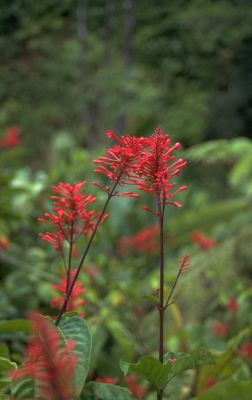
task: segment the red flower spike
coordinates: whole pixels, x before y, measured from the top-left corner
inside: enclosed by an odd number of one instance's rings
[[[0,251],[3,250],[7,250],[10,246],[11,245],[7,237],[5,236],[0,236]]]
[[[206,391],[217,383],[217,380],[214,378],[208,378],[204,383],[203,387],[201,391],[201,392],[205,392]]]
[[[124,381],[128,389],[136,398],[136,399],[141,400],[143,399],[146,393],[146,390],[144,386],[140,385],[138,385],[136,376],[134,375],[130,375],[126,377],[125,376]]]
[[[69,341],[63,346],[59,333],[55,328],[48,320],[37,314],[33,314],[30,318],[32,322],[33,336],[26,349],[26,361],[20,368],[12,372],[11,375],[14,380],[28,378],[36,381],[36,385],[40,398],[54,400],[74,400],[76,396],[71,385],[71,380],[74,374],[74,370],[77,362],[77,358],[72,351],[74,347],[73,341]]]
[[[222,322],[217,320],[217,321],[214,322],[212,326],[212,334],[216,336],[224,337],[227,336],[230,330],[230,326],[227,324],[222,323]]]
[[[161,204],[165,205],[172,204],[180,208],[181,203],[170,201],[174,196],[181,191],[187,189],[187,186],[183,186],[172,192],[173,188],[176,186],[176,182],[172,181],[175,176],[179,174],[181,169],[185,166],[187,162],[181,159],[174,161],[175,157],[172,153],[181,148],[180,142],[172,146],[171,145],[171,138],[167,135],[163,135],[160,127],[158,127],[153,135],[148,138],[141,138],[141,148],[136,165],[135,174],[140,177],[139,181],[135,180],[134,184],[138,184],[139,189],[151,195],[158,196]]]
[[[247,359],[252,359],[252,342],[247,342],[249,343],[242,344],[240,348],[240,356]]]
[[[227,306],[228,310],[234,314],[236,314],[238,310],[238,304],[236,300],[237,299],[229,299],[228,304],[227,302]]]
[[[141,139],[129,135],[120,137],[111,132],[106,133],[108,137],[113,139],[118,143],[107,151],[106,155],[92,161],[99,166],[93,172],[104,175],[109,179],[110,183],[108,186],[103,186],[96,182],[92,183],[96,186],[100,188],[100,189],[109,193],[110,189],[110,185],[117,183],[119,187],[128,184],[135,184],[136,177],[135,172],[135,164],[138,157],[141,145]],[[138,197],[140,196],[132,192],[121,193],[117,191],[113,194],[114,196],[129,197]]]
[[[62,250],[63,241],[74,242],[78,239],[80,235],[88,235],[90,231],[92,231],[94,227],[94,220],[98,218],[94,211],[95,210],[88,211],[87,207],[95,201],[95,197],[91,195],[84,195],[79,192],[86,184],[86,181],[73,185],[61,183],[57,186],[53,186],[53,190],[56,195],[50,197],[54,205],[53,214],[45,213],[43,218],[39,218],[39,222],[50,224],[53,228],[53,232],[47,232],[44,234],[38,234],[42,239],[53,244],[54,248],[57,250]]]
[[[7,129],[6,135],[1,139],[0,140],[0,148],[12,148],[17,146],[21,144],[20,133],[20,131],[18,127],[14,126]]]
[[[135,235],[131,237],[124,237],[120,239],[118,243],[118,247],[119,253],[124,254],[128,254],[130,251],[143,252],[154,254],[157,252],[158,246],[157,239],[159,231],[159,225],[155,225],[147,229],[142,230]]]
[[[185,255],[181,260],[179,260],[180,271],[182,272],[188,269],[189,269],[190,265],[189,264],[189,257],[190,259],[189,255]]]
[[[192,241],[197,244],[200,249],[204,250],[208,250],[214,247],[215,247],[216,244],[214,240],[204,235],[199,231],[194,231],[192,234]]]
[[[83,285],[82,282],[77,280],[73,289],[70,297],[68,303],[66,311],[74,311],[78,310],[79,307],[83,307],[86,303],[84,299],[83,300],[82,295],[86,293],[86,290]],[[59,284],[53,284],[52,287],[54,289],[59,293],[59,296],[51,300],[51,305],[52,307],[60,310],[64,301],[67,290],[67,279],[65,278],[61,278]],[[70,281],[68,285],[70,286],[71,283],[74,278],[77,269],[75,268],[70,271]],[[78,314],[81,316],[84,316],[83,312],[82,312]]]
[[[155,212],[147,206],[145,205],[141,205],[142,210],[149,212],[157,217],[159,216],[158,213]]]

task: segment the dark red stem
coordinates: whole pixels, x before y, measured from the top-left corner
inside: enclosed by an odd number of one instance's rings
[[[165,312],[164,303],[164,203],[161,203],[160,197],[159,195],[157,199],[158,203],[159,230],[160,234],[159,233],[160,247],[159,251],[160,263],[160,274],[159,297],[159,302],[158,306],[159,314],[159,361],[163,364],[164,348],[164,310]],[[163,396],[163,391],[162,389],[157,392],[157,400],[162,400]]]
[[[93,231],[90,237],[86,247],[79,263],[77,270],[73,279],[68,289],[64,302],[56,320],[56,325],[58,325],[61,319],[67,308],[67,306],[75,284],[77,280],[82,267],[88,252],[95,236],[97,232],[99,226],[103,218],[108,205],[110,200],[112,197],[115,191],[117,185],[119,182],[120,178],[119,176],[113,187],[108,194],[108,196],[103,208],[100,214],[99,218],[98,218]]]

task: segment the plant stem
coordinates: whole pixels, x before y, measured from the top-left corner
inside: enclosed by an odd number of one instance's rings
[[[164,225],[164,204],[161,204],[160,195],[157,197],[158,205],[159,226],[160,236],[160,249],[159,253],[160,263],[159,268],[160,266],[160,276],[159,299],[159,303],[158,307],[159,311],[159,361],[163,364],[164,348],[164,310],[165,312],[164,303]],[[163,391],[161,388],[157,393],[157,400],[162,400],[163,396]]]
[[[165,305],[165,307],[166,309],[169,304],[169,302],[176,287],[180,276],[182,272],[182,268],[180,268],[178,272],[175,280],[173,284],[167,299]]]
[[[74,277],[70,285],[69,286],[64,302],[56,320],[56,326],[58,325],[65,311],[66,311],[69,300],[74,287],[84,262],[91,245],[96,234],[99,226],[103,218],[108,205],[114,193],[118,183],[119,183],[120,178],[119,176],[113,187],[108,194],[108,195],[107,199],[94,227],[94,229],[90,237],[86,247],[79,263],[78,267]]]

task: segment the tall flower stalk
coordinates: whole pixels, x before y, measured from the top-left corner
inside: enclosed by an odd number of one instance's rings
[[[99,174],[106,178],[106,183],[94,182],[95,186],[104,191],[107,195],[105,203],[101,211],[97,213],[93,210],[89,211],[85,208],[96,200],[92,195],[83,195],[78,192],[87,182],[83,182],[73,186],[61,183],[58,187],[52,187],[57,196],[52,196],[54,207],[54,214],[47,214],[39,221],[49,223],[53,228],[53,232],[48,232],[40,235],[44,240],[52,243],[55,249],[62,257],[64,264],[67,278],[65,298],[55,323],[58,324],[66,310],[81,270],[99,227],[107,216],[106,212],[111,199],[115,196],[124,197],[140,197],[139,193],[129,191],[125,192],[120,189],[125,185],[131,185],[153,197],[155,204],[154,210],[143,204],[142,209],[152,212],[156,217],[158,222],[159,238],[159,285],[158,292],[159,330],[159,362],[164,363],[164,322],[165,312],[181,273],[188,267],[188,258],[183,259],[177,276],[166,301],[164,297],[165,271],[164,236],[165,209],[167,205],[183,206],[172,198],[181,191],[186,190],[186,186],[177,187],[176,177],[180,174],[182,168],[186,166],[186,161],[180,158],[176,159],[174,153],[182,147],[180,143],[171,144],[171,138],[163,133],[159,127],[150,137],[118,136],[108,131],[107,136],[115,141],[114,145],[108,149],[106,155],[94,160],[96,166],[95,173]],[[87,242],[72,279],[72,257],[73,245],[81,235],[87,236]],[[63,242],[68,242],[68,257],[65,258]],[[157,391],[157,400],[163,400],[163,389]]]
[[[158,304],[159,318],[159,360],[162,364],[164,360],[164,315],[167,304],[164,303],[164,289],[165,275],[164,252],[164,224],[165,210],[166,206],[171,204],[177,207],[181,207],[180,203],[173,201],[173,197],[179,192],[188,189],[185,185],[174,190],[176,186],[175,177],[180,174],[181,169],[186,165],[186,162],[180,158],[175,161],[174,151],[181,149],[180,143],[176,143],[171,147],[171,138],[167,135],[163,135],[161,129],[157,128],[154,134],[148,138],[142,139],[141,144],[142,147],[137,165],[136,173],[139,177],[138,185],[139,189],[154,197],[156,205],[156,211],[151,210],[147,206],[143,206],[144,209],[155,214],[158,219],[159,227],[159,238],[160,242],[159,249],[159,288],[158,292],[159,300]],[[163,391],[159,390],[157,394],[157,400],[162,400],[163,396]]]
[[[107,193],[107,197],[104,205],[101,211],[96,214],[94,210],[88,211],[86,207],[95,201],[95,197],[91,195],[83,195],[79,193],[80,189],[87,183],[85,182],[73,185],[60,183],[58,187],[54,185],[53,189],[56,195],[51,197],[54,206],[52,214],[45,213],[43,218],[39,218],[40,222],[46,223],[52,226],[52,232],[47,232],[41,235],[42,239],[53,244],[54,249],[61,255],[65,267],[66,277],[66,287],[65,298],[56,320],[56,325],[58,325],[63,315],[66,311],[79,275],[99,227],[107,216],[106,211],[110,201],[113,196],[128,197],[139,197],[139,195],[132,192],[122,192],[117,188],[133,182],[133,173],[134,161],[139,150],[139,140],[133,136],[122,136],[120,138],[111,132],[106,135],[117,143],[108,150],[106,156],[101,157],[93,161],[97,166],[95,172],[106,176],[108,182],[105,187],[96,182],[92,183]],[[82,235],[88,236],[88,240],[73,277],[71,279],[73,245]],[[66,261],[63,244],[64,242],[68,242],[68,261]]]

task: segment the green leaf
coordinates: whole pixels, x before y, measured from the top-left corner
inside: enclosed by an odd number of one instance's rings
[[[144,356],[139,362],[135,364],[131,364],[121,360],[120,364],[121,368],[125,375],[130,372],[142,377],[152,384],[158,389],[162,389],[168,384],[169,378],[172,372],[172,364],[168,363],[164,364],[160,363],[158,360],[151,356]]]
[[[84,392],[80,398],[80,400],[84,399],[87,400],[133,400],[133,396],[131,395],[129,391],[122,387],[113,385],[111,384],[107,384],[95,382],[89,382],[85,387]]]
[[[184,370],[192,369],[206,365],[213,364],[215,363],[214,357],[212,355],[207,349],[203,348],[199,348],[189,354],[187,354],[181,357],[178,357],[177,361],[172,364],[172,369],[174,376],[181,374]],[[176,355],[175,353],[175,357],[176,359]]]
[[[75,316],[71,317],[66,317],[60,321],[58,328],[64,341],[73,340],[75,344],[73,352],[78,358],[77,364],[75,370],[73,381],[74,388],[77,394],[80,394],[85,383],[86,378],[88,374],[90,361],[91,349],[92,342],[91,335],[89,328],[87,324],[82,318]]]
[[[7,372],[17,368],[17,367],[16,363],[10,361],[10,360],[3,357],[0,357],[0,373]]]
[[[198,379],[197,389],[202,390],[206,382],[210,377],[216,380],[225,380],[235,373],[237,370],[237,356],[236,352],[232,350],[228,350],[228,351],[220,353],[216,352],[214,359],[215,359],[215,363],[212,365],[207,365],[201,369]]]
[[[139,362],[135,364],[131,364],[124,361],[120,361],[121,368],[125,375],[129,372],[134,373],[146,379],[158,389],[162,389],[176,376],[182,374],[185,370],[192,369],[214,363],[214,357],[207,350],[203,348],[199,348],[191,353],[170,353],[172,356],[172,358],[176,358],[176,361],[172,363],[168,362],[163,364],[158,361],[158,360],[151,356],[146,356],[141,358]],[[169,352],[168,355],[169,358]]]
[[[78,316],[78,312],[74,311],[69,311],[65,313],[64,313],[61,319],[63,320],[64,319],[68,317]]]
[[[229,340],[227,346],[228,344],[228,348],[232,350],[237,350],[240,345],[245,338],[249,336],[252,332],[252,328],[248,327],[245,327],[236,335]]]
[[[1,333],[18,332],[24,332],[29,333],[31,328],[31,324],[30,321],[23,319],[18,319],[14,320],[10,320],[0,321],[0,335]]]
[[[15,399],[34,399],[35,393],[35,383],[33,380],[29,379],[19,379],[12,381],[12,382],[10,386],[11,392],[12,397]]]
[[[5,388],[10,384],[11,380],[11,378],[7,376],[5,377],[0,377],[0,399],[2,399],[1,394],[1,390]]]
[[[9,358],[9,350],[8,346],[4,343],[0,343],[0,356],[5,358]]]
[[[9,375],[9,372],[17,368],[17,367],[16,363],[12,362],[8,359],[3,357],[0,357],[0,389],[7,386],[11,381],[11,379]]]
[[[252,386],[252,380],[242,381],[235,381],[231,379],[227,380],[219,383],[210,388],[205,392],[198,396],[193,398],[195,400],[215,400],[219,399],[224,400],[238,400],[236,399],[245,400],[251,400]]]

